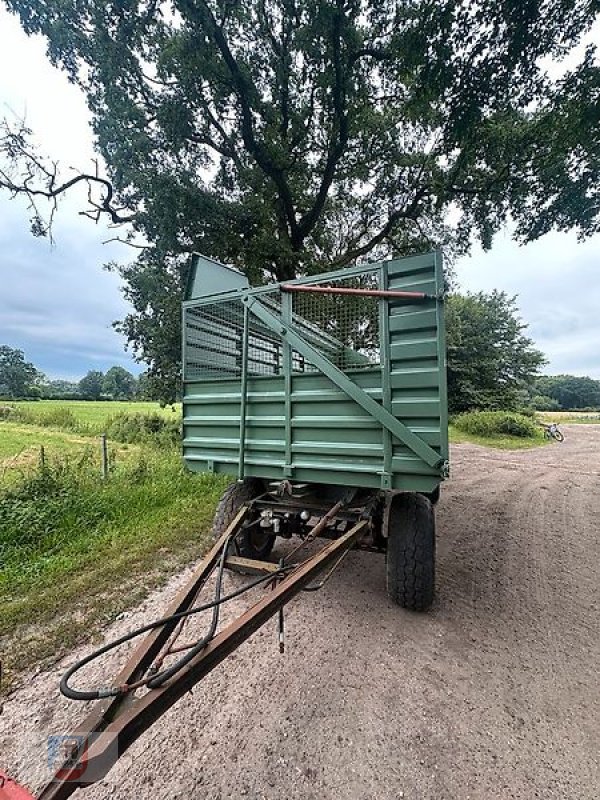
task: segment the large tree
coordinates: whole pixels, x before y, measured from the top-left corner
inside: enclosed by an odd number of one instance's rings
[[[90,185],[88,215],[126,224],[157,248],[154,262],[198,250],[243,268],[252,280],[284,279],[362,259],[443,245],[449,253],[465,250],[474,235],[486,245],[509,216],[515,221],[517,238],[528,242],[552,228],[576,228],[582,236],[597,230],[600,193],[600,114],[597,99],[600,72],[592,46],[562,78],[553,81],[547,71],[548,62],[568,55],[598,15],[598,0],[503,0],[497,3],[444,0],[154,0],[80,3],[76,0],[4,0],[28,33],[46,35],[50,59],[87,93],[98,150],[108,168],[68,174],[34,150],[26,126],[4,126],[0,147],[6,157],[0,172],[0,185],[31,200],[33,232],[43,235],[49,229],[39,199],[54,201],[79,181]],[[141,311],[134,326],[148,331],[152,319]],[[145,350],[162,374],[160,348]],[[145,273],[149,258],[138,265]]]
[[[34,388],[38,393],[37,385],[44,377],[32,363],[26,361],[23,351],[4,345],[0,345],[0,394],[13,398],[29,396]]]
[[[49,57],[86,91],[99,150],[109,170],[61,180],[54,165],[30,152],[25,131],[4,133],[5,168],[1,183],[36,200],[35,190],[55,197],[82,178],[93,186],[91,216],[105,213],[115,222],[127,221],[168,254],[198,249],[239,265],[257,279],[266,271],[280,279],[292,278],[299,270],[342,264],[378,251],[403,251],[449,240],[463,247],[472,232],[486,242],[511,213],[521,240],[533,239],[552,227],[576,227],[584,234],[597,229],[600,194],[599,74],[592,47],[562,81],[550,81],[543,57],[564,57],[592,24],[598,11],[598,0],[506,0],[496,3],[444,0],[208,0],[138,1],[4,0],[28,32],[47,36]],[[449,208],[460,212],[450,237],[444,225]],[[35,216],[38,233],[45,225]]]
[[[96,370],[91,370],[79,381],[78,388],[80,393],[85,399],[96,400],[102,395],[103,389],[104,374],[100,371]]]
[[[453,294],[448,297],[446,310],[448,362],[447,366],[449,406],[451,413],[474,409],[515,409],[528,394],[545,359],[542,353],[534,347],[532,340],[526,336],[527,325],[520,319],[515,299],[502,292],[494,291],[488,294],[482,293]]]
[[[128,400],[134,397],[136,386],[136,379],[131,373],[121,366],[113,366],[105,373],[102,385],[102,390],[104,394],[110,397],[114,400]]]

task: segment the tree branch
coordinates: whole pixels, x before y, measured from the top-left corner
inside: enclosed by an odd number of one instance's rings
[[[409,207],[398,209],[390,213],[386,222],[381,229],[366,242],[362,245],[352,248],[347,248],[345,252],[334,260],[331,264],[331,268],[346,265],[354,261],[361,256],[366,254],[379,244],[386,240],[391,234],[396,224],[403,219],[414,221],[418,220],[419,212],[419,205],[422,199],[427,195],[429,191],[428,187],[422,187],[416,191]]]
[[[333,58],[335,79],[333,89],[334,123],[326,162],[323,172],[321,183],[312,207],[301,219],[298,224],[298,247],[310,232],[316,223],[323,209],[334,177],[337,164],[344,152],[347,145],[349,133],[349,120],[346,110],[345,75],[343,70],[341,48],[341,36],[344,19],[343,1],[338,0],[337,4],[338,8],[332,31]]]
[[[67,180],[60,180],[58,162],[42,160],[27,142],[31,133],[22,120],[15,131],[5,119],[0,124],[0,154],[5,155],[9,163],[8,168],[0,167],[0,188],[9,191],[13,197],[24,196],[29,200],[29,206],[35,215],[32,224],[35,235],[51,235],[51,230],[58,199],[74,187],[80,184],[87,185],[90,210],[78,212],[97,221],[101,215],[107,215],[113,224],[120,225],[135,221],[138,216],[137,212],[122,213],[127,210],[114,204],[115,194],[113,185],[108,179],[100,175],[96,160],[94,173],[82,172]],[[42,221],[42,217],[36,204],[36,198],[42,198],[51,202],[50,218],[46,226]],[[100,198],[94,198],[93,186],[100,187]]]
[[[254,129],[252,98],[257,94],[253,84],[243,72],[232,53],[223,30],[218,24],[209,6],[204,0],[197,3],[183,3],[190,17],[202,15],[201,24],[203,23],[214,40],[217,47],[229,72],[241,111],[241,132],[244,145],[260,167],[273,182],[278,190],[282,208],[292,241],[297,238],[297,225],[293,200],[290,188],[286,179],[284,170],[274,161],[263,144],[256,137]]]

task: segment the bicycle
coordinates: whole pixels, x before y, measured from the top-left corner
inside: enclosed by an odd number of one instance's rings
[[[544,429],[544,438],[549,439],[554,439],[555,441],[562,442],[564,441],[564,437],[563,433],[559,429],[557,423],[549,423],[551,424],[539,423]]]

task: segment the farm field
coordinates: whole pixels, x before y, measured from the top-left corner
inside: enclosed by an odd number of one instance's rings
[[[174,412],[172,406],[162,408],[155,402],[101,401],[42,400],[40,401],[27,401],[5,402],[4,405],[26,410],[37,416],[47,416],[59,409],[68,409],[76,418],[81,423],[89,426],[90,430],[96,433],[101,433],[103,425],[109,417],[119,413],[158,413],[168,418],[175,417],[178,410],[180,414],[180,405]]]
[[[588,412],[559,411],[553,412],[539,412],[538,416],[542,421],[549,422],[576,424],[600,424],[600,411]]]
[[[3,656],[3,692],[26,666],[59,656],[85,631],[86,636],[127,608],[187,562],[205,551],[214,507],[224,485],[217,477],[191,475],[184,471],[179,451],[176,413],[152,403],[50,402],[15,403],[24,417],[15,421],[0,420],[0,634]],[[159,412],[167,422],[176,421],[167,438],[153,440],[151,435],[131,443],[108,439],[110,472],[106,480],[101,479],[101,452],[99,434],[117,413],[124,412],[144,415]]]
[[[2,422],[0,430],[0,461],[4,467],[8,466],[10,459],[19,459],[21,463],[30,461],[30,455],[39,456],[40,447],[42,444],[50,450],[57,453],[64,453],[90,445],[90,438],[58,430],[52,430],[41,426],[7,422]]]

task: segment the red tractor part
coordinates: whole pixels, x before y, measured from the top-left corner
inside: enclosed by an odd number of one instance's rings
[[[17,783],[7,775],[0,770],[0,800],[35,800],[28,790]]]

